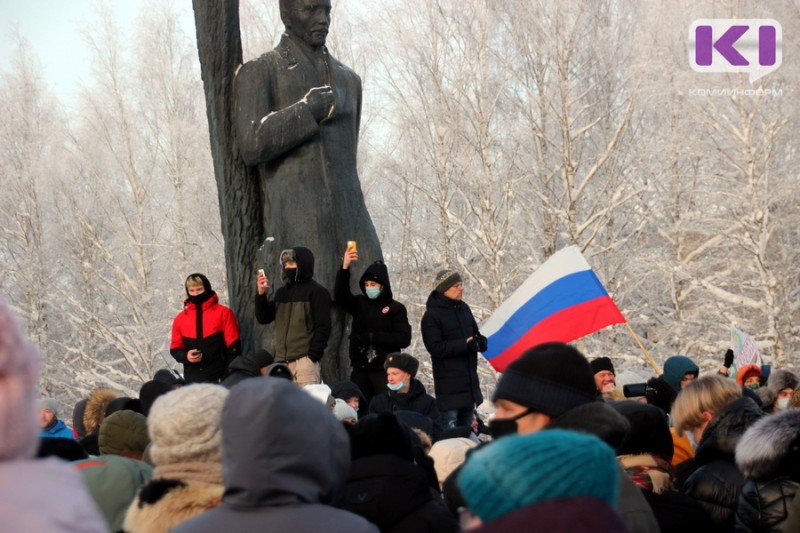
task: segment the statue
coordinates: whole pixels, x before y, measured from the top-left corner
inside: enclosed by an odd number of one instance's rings
[[[325,45],[330,23],[331,0],[280,0],[280,12],[286,30],[275,49],[241,66],[231,87],[225,76],[233,75],[229,59],[221,66],[217,65],[207,31],[223,50],[238,46],[238,57],[241,62],[241,46],[238,28],[238,1],[226,0],[221,6],[212,0],[193,0],[210,123],[223,121],[215,132],[212,124],[212,154],[215,136],[224,135],[229,123],[235,136],[235,147],[226,139],[216,139],[225,145],[219,156],[230,162],[220,166],[214,154],[223,229],[226,240],[226,253],[231,291],[241,301],[230,301],[242,325],[244,350],[267,346],[262,329],[247,330],[254,322],[252,304],[257,269],[264,268],[271,280],[278,280],[278,256],[259,261],[256,249],[268,235],[277,250],[299,246],[312,249],[316,258],[315,278],[331,291],[341,260],[341,251],[347,241],[357,241],[360,255],[372,261],[382,259],[379,241],[364,201],[357,170],[357,151],[361,106],[361,81],[357,74],[331,56]],[[334,306],[333,329],[323,364],[323,376],[330,380],[344,377],[348,363],[344,312]],[[232,117],[224,115],[219,105],[220,92],[233,98]],[[247,240],[228,256],[228,239]],[[237,151],[231,165],[230,147]],[[245,267],[230,264],[244,261]],[[235,30],[229,21],[235,16]]]

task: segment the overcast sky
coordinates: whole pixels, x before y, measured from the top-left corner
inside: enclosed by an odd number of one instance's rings
[[[68,98],[89,74],[89,54],[81,30],[87,28],[97,18],[95,14],[97,0],[0,0],[0,69],[7,71],[10,57],[14,49],[13,28],[17,28],[33,49],[40,61],[53,91],[59,96]],[[101,0],[104,4],[112,8],[118,21],[135,21],[141,7],[145,4],[145,0]]]

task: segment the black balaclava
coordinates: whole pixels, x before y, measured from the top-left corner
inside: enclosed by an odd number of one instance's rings
[[[187,276],[185,283],[185,288],[188,297],[187,300],[195,305],[196,311],[196,339],[202,339],[203,337],[202,317],[203,313],[202,304],[216,294],[212,289],[209,281],[206,276],[200,273],[194,273]],[[188,289],[186,286],[186,282],[192,277],[200,278],[205,289],[203,293],[193,296],[188,296]]]

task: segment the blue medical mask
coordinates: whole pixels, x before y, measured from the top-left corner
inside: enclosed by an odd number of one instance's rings
[[[387,387],[391,390],[394,391],[399,391],[403,389],[405,385],[405,383],[404,382],[400,382],[395,384],[387,383]]]
[[[382,291],[380,287],[366,287],[365,290],[366,296],[370,299],[375,299],[379,297]]]
[[[686,435],[689,442],[692,448],[692,449],[696,450],[698,446],[698,444],[696,440],[695,441],[694,433],[691,431],[685,431]]]
[[[789,405],[790,398],[783,398],[777,400],[777,405],[779,410],[782,411],[786,410],[788,407],[788,403]]]

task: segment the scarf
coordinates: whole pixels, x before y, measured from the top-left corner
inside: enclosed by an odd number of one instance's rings
[[[617,458],[625,472],[635,484],[654,493],[659,494],[667,490],[671,490],[673,481],[675,477],[674,469],[670,463],[659,456],[650,454],[642,454],[638,455],[622,455]]]

